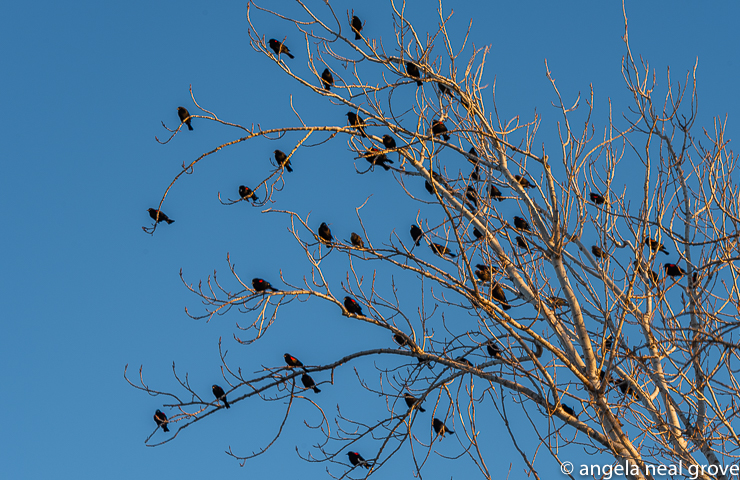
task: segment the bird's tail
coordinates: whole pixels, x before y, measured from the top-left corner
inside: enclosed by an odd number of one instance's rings
[[[357,32],[355,32],[355,40],[359,40],[361,39],[361,35]]]
[[[187,124],[188,129],[192,131],[193,129],[193,128],[189,122]]]
[[[225,397],[222,398],[225,408],[230,408],[230,406]]]
[[[669,252],[663,248],[661,248],[661,250],[664,254],[669,255]]]
[[[328,84],[324,84],[325,89],[328,91],[330,91],[330,85]]]
[[[420,246],[420,244],[421,240],[420,240],[416,242],[416,246]]]
[[[166,423],[163,423],[162,426],[163,431],[165,432],[169,432],[169,430]]]
[[[174,223],[174,220],[168,219],[166,219],[167,223],[170,224]]]
[[[417,86],[422,86],[423,84],[423,82],[419,80],[417,80]]]
[[[426,411],[423,407],[419,406],[417,407],[420,413],[421,411],[422,413]]]
[[[503,303],[501,304],[503,309],[504,310],[508,310],[512,307],[507,303]]]
[[[288,55],[289,58],[293,59],[295,58],[291,53],[287,52],[285,52],[287,56]]]
[[[285,167],[288,172],[293,172],[293,170],[290,165],[286,165]]]
[[[391,170],[390,169],[390,167],[384,164],[382,164],[383,168],[387,171]]]
[[[316,393],[320,393],[321,391],[318,387],[314,386],[313,389],[314,392]]]
[[[443,136],[445,141],[449,141],[450,137],[450,136],[446,134]]]
[[[451,258],[455,258],[456,256],[457,255],[451,252],[448,253],[448,254]]]

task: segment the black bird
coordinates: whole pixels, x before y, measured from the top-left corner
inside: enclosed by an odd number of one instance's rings
[[[479,231],[476,227],[474,227],[473,234],[476,240],[475,241],[479,240],[484,237],[484,234]]]
[[[447,133],[448,131],[446,127],[441,120],[435,120],[432,125],[432,130],[433,136],[437,136],[442,135],[445,141],[449,141],[450,137]]]
[[[534,188],[534,185],[533,185],[525,178],[519,175],[515,175],[514,177],[520,185],[521,187],[526,188]]]
[[[219,400],[223,401],[225,408],[230,408],[230,405],[228,404],[226,396],[224,390],[218,385],[213,385],[212,387],[212,391],[217,400]]]
[[[591,247],[591,251],[594,256],[601,259],[609,257],[608,256],[608,255],[604,253],[602,249],[595,245]]]
[[[455,361],[460,363],[465,364],[472,368],[475,368],[471,361],[461,356],[455,359]]]
[[[486,283],[491,281],[493,270],[490,266],[485,265],[481,264],[478,264],[474,273],[478,278],[482,282]]]
[[[363,29],[363,26],[362,22],[357,16],[353,16],[352,19],[351,25],[352,29],[355,33],[355,40],[357,40],[361,39],[361,36],[359,32]]]
[[[603,382],[605,379],[607,383],[616,383],[616,382],[611,375],[604,370],[602,369],[599,376],[601,382]]]
[[[500,284],[494,283],[491,290],[492,298],[498,301],[501,305],[503,310],[507,310],[512,307],[507,303],[504,291]]]
[[[360,116],[355,113],[350,111],[346,114],[348,118],[349,124],[354,127],[359,131],[361,135],[367,137],[364,128],[364,120]]]
[[[476,165],[473,171],[470,175],[470,178],[475,181],[479,181],[481,179],[480,174],[480,170],[478,165]]]
[[[155,413],[154,415],[154,419],[158,427],[161,426],[164,432],[169,432],[168,425],[167,427],[168,420],[166,415],[158,409]]]
[[[292,368],[295,367],[299,367],[304,369],[304,371],[306,370],[302,362],[288,353],[284,353],[284,359],[287,365]]]
[[[635,396],[633,397],[638,397],[638,394],[636,390],[631,387],[630,383],[626,380],[622,379],[616,383],[623,395],[627,396],[628,395]]]
[[[523,237],[519,236],[516,236],[516,242],[518,247],[524,249],[528,251],[529,249],[528,245],[526,241]]]
[[[517,229],[526,231],[530,231],[530,228],[528,224],[523,218],[516,216],[514,216],[514,224]]]
[[[473,147],[472,146],[468,153],[472,156],[475,157],[473,160],[476,165],[478,162],[478,155],[476,149]]]
[[[447,433],[453,434],[454,432],[455,431],[449,429],[444,423],[444,422],[434,417],[432,425],[435,433],[444,437],[444,434]]]
[[[191,122],[190,115],[187,109],[183,107],[178,107],[177,112],[182,124],[184,122],[187,126],[189,130],[193,131],[193,127],[191,126]]]
[[[150,208],[147,210],[151,218],[157,222],[155,223],[158,223],[164,221],[168,224],[174,223],[174,220],[169,219],[167,215],[160,211],[152,208]],[[158,216],[160,218],[157,218],[157,214]]]
[[[333,239],[330,229],[326,223],[322,223],[318,230],[318,235],[321,242],[325,244],[331,249],[331,243]]]
[[[469,185],[466,190],[466,197],[474,207],[474,210],[477,210],[478,206],[478,194],[475,188],[471,185]]]
[[[279,292],[279,290],[272,287],[270,283],[262,279],[258,278],[254,278],[252,281],[252,285],[255,292],[260,293],[269,290],[276,292]]]
[[[285,53],[289,58],[294,59],[294,56],[290,52],[287,46],[280,42],[274,39],[270,39],[269,44],[272,49],[276,55],[280,55],[281,53]]]
[[[665,248],[663,244],[662,244],[657,241],[650,238],[646,238],[645,240],[645,244],[653,251],[660,251],[668,255],[669,253]]]
[[[350,463],[354,466],[358,466],[358,465],[366,468],[367,469],[371,468],[370,467],[367,461],[357,452],[348,452],[349,459]]]
[[[578,418],[573,409],[567,405],[561,403],[561,407],[564,412],[576,418]]]
[[[289,172],[293,172],[293,169],[291,167],[290,161],[285,153],[280,150],[275,150],[274,152],[275,158],[278,164],[283,167]]]
[[[613,337],[611,333],[605,338],[604,345],[605,350],[611,350],[613,345]]]
[[[304,373],[301,378],[301,381],[305,388],[311,388],[315,393],[319,393],[322,391],[317,387],[316,387],[315,383],[311,376],[310,376],[306,373]]]
[[[353,232],[352,231],[351,237],[350,237],[352,245],[359,248],[364,248],[364,242],[362,238],[357,233]]]
[[[602,205],[606,203],[607,203],[605,199],[602,195],[593,192],[589,194],[591,201],[597,205]]]
[[[452,96],[453,94],[452,90],[441,82],[437,82],[437,84],[441,94],[445,95],[449,95]]]
[[[416,79],[417,86],[422,86],[423,83],[420,79],[420,72],[418,68],[415,64],[411,62],[407,62],[406,67],[406,71],[409,76],[415,79]]]
[[[391,160],[383,153],[378,153],[381,152],[377,148],[373,147],[366,152],[364,156],[369,163],[383,167],[387,172],[391,168],[385,163],[395,163]]]
[[[394,138],[387,134],[382,137],[383,146],[384,145],[386,149],[391,150],[396,148],[396,143],[394,139]]]
[[[415,242],[416,246],[420,246],[420,243],[423,236],[423,233],[421,229],[415,224],[413,224],[410,229],[410,233],[412,237],[412,240]]]
[[[501,348],[497,345],[495,343],[492,339],[486,344],[486,348],[489,355],[493,358],[497,359],[501,359],[502,357],[502,352]]]
[[[253,191],[248,187],[241,185],[238,190],[240,198],[247,200],[251,199],[254,202],[259,200],[254,191]]]
[[[502,195],[500,191],[495,185],[491,185],[490,192],[490,197],[495,199],[500,202],[501,200],[502,202]]]
[[[555,309],[561,308],[567,305],[567,301],[565,299],[555,296],[551,296],[548,300],[551,307]]]
[[[685,275],[686,273],[681,267],[675,264],[665,264],[664,266],[666,274],[669,276],[674,277],[679,277]]]
[[[397,333],[393,335],[393,340],[401,347],[407,346],[409,344],[408,340],[401,335]]]
[[[415,405],[419,412],[425,412],[425,409],[418,405],[419,400],[409,393],[405,393],[404,396],[405,401],[409,409],[413,408]]]
[[[334,80],[333,76],[331,72],[328,68],[325,68],[325,69],[322,73],[321,77],[324,87],[328,92],[332,88],[330,87],[334,85]]]
[[[431,242],[430,247],[437,255],[442,256],[447,255],[451,258],[455,258],[456,256],[455,254],[450,251],[447,247],[436,243],[432,243]]]
[[[345,308],[349,313],[357,315],[364,315],[361,307],[353,298],[349,296],[344,296],[344,304]]]

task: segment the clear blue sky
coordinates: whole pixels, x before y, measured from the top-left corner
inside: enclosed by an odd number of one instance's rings
[[[296,283],[309,270],[287,230],[286,218],[243,205],[221,206],[216,193],[235,198],[237,185],[256,181],[270,169],[269,152],[298,140],[290,137],[280,144],[259,140],[218,153],[175,187],[162,209],[177,221],[148,236],[140,228],[151,223],[145,209],[155,207],[179,166],[240,132],[200,120],[165,147],[153,139],[167,135],[160,122],[176,127],[179,104],[196,113],[187,89],[191,84],[201,104],[228,121],[272,127],[293,122],[289,94],[311,121],[344,123],[345,108],[327,105],[282,75],[276,66],[249,47],[244,2],[163,1],[157,2],[5,2],[0,22],[2,60],[0,133],[3,161],[0,188],[2,332],[0,336],[0,408],[0,474],[5,478],[205,478],[217,471],[220,478],[284,476],[312,479],[325,476],[323,465],[300,462],[294,448],[305,454],[320,438],[302,426],[298,413],[273,451],[242,468],[223,453],[230,445],[239,453],[249,453],[265,443],[276,429],[278,407],[251,400],[186,430],[176,442],[152,449],[142,443],[155,427],[151,415],[163,402],[130,388],[122,378],[124,365],[145,366],[145,378],[153,387],[175,390],[171,363],[210,399],[210,384],[221,382],[217,340],[222,337],[231,363],[249,373],[267,365],[281,365],[285,350],[313,364],[332,362],[355,347],[374,348],[388,339],[365,326],[349,325],[336,309],[317,302],[287,306],[281,321],[261,344],[241,348],[234,340],[235,322],[248,320],[235,312],[207,323],[188,319],[183,307],[199,313],[200,303],[178,280],[181,267],[188,282],[197,283],[215,269],[227,280],[226,252],[246,279],[258,276],[277,281],[280,268]],[[499,112],[505,117],[543,115],[540,139],[556,150],[554,96],[544,73],[545,58],[566,100],[595,86],[597,133],[604,125],[608,97],[617,115],[625,110],[628,97],[621,75],[623,20],[619,2],[493,2],[445,1],[444,8],[455,13],[449,28],[461,35],[473,17],[471,39],[475,46],[493,45],[486,70],[487,84],[496,80]],[[711,129],[712,116],[729,114],[728,138],[733,139],[736,126],[740,6],[732,2],[627,2],[632,51],[648,60],[664,87],[666,66],[681,80],[698,58],[699,126]],[[381,242],[396,228],[402,237],[421,206],[407,200],[388,176],[356,174],[344,139],[330,146],[309,150],[294,159],[294,172],[275,206],[312,214],[313,223],[331,222],[335,235],[346,239],[358,225],[353,208],[375,192],[366,220]],[[317,399],[329,413],[383,415],[386,402],[360,389],[351,368],[345,367]],[[524,478],[521,459],[510,448],[495,414],[487,413],[491,471],[502,479],[513,461],[511,478]],[[340,15],[352,8],[366,23],[365,35],[391,34],[387,5],[340,1],[335,5]],[[290,65],[305,68],[299,33],[276,20],[264,19],[259,30],[269,38],[286,36],[297,58]],[[408,12],[419,33],[436,29],[435,12],[422,1],[409,3]],[[434,461],[429,478],[471,477],[470,464]],[[338,254],[326,261],[337,290],[347,268]],[[450,438],[437,447],[447,455],[461,452],[457,442]],[[556,464],[543,455],[537,463],[547,475]],[[410,465],[400,460],[396,476],[411,476]],[[377,381],[371,361],[356,365]],[[583,453],[572,446],[562,457],[574,459]],[[316,414],[301,405],[312,422]]]

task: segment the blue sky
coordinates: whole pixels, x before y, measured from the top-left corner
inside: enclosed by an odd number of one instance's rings
[[[218,341],[222,338],[230,363],[250,372],[281,364],[285,350],[312,364],[327,363],[356,348],[376,348],[386,338],[366,326],[350,324],[336,309],[317,302],[288,305],[264,342],[246,348],[234,342],[235,322],[248,320],[234,311],[209,323],[188,319],[183,310],[202,311],[197,298],[188,292],[177,276],[182,268],[186,282],[198,284],[216,269],[227,282],[227,252],[245,278],[265,277],[277,285],[280,269],[296,284],[309,268],[287,230],[288,218],[243,205],[221,206],[216,193],[235,198],[237,186],[268,174],[270,152],[299,140],[246,142],[212,157],[174,187],[162,209],[177,222],[159,227],[153,237],[140,230],[151,223],[145,209],[155,206],[181,165],[241,132],[198,119],[166,146],[154,141],[167,135],[160,122],[177,126],[177,105],[196,113],[187,89],[192,84],[197,101],[228,121],[272,127],[296,122],[290,110],[291,93],[298,109],[314,122],[344,123],[345,107],[327,106],[281,73],[275,65],[249,47],[244,2],[182,2],[19,2],[5,4],[0,22],[3,106],[0,128],[4,171],[0,178],[2,245],[0,288],[4,318],[0,343],[3,421],[0,430],[1,473],[8,478],[91,477],[130,478],[134,475],[161,478],[207,475],[215,469],[227,478],[245,475],[325,476],[323,465],[301,463],[294,449],[306,454],[319,437],[302,426],[300,409],[273,451],[242,468],[223,453],[231,445],[239,454],[257,450],[274,431],[280,406],[244,401],[183,433],[177,441],[152,449],[142,443],[153,430],[152,414],[163,402],[128,387],[122,369],[144,366],[145,378],[155,388],[176,389],[172,364],[210,399],[210,384],[221,383]],[[444,8],[455,12],[450,28],[460,36],[473,17],[471,39],[474,46],[493,45],[484,77],[496,87],[498,110],[503,117],[542,115],[541,140],[555,150],[557,112],[549,105],[555,98],[544,71],[545,58],[566,100],[595,88],[597,130],[604,127],[609,97],[616,115],[625,110],[629,99],[621,74],[623,21],[619,2],[447,2]],[[712,116],[729,114],[728,138],[736,131],[733,114],[738,111],[738,7],[735,3],[627,2],[632,50],[655,68],[659,85],[664,87],[666,66],[681,80],[698,58],[699,126],[712,130]],[[346,239],[359,226],[353,209],[374,193],[363,219],[383,243],[396,228],[403,239],[420,206],[408,201],[389,176],[356,174],[344,139],[322,148],[311,149],[294,157],[294,171],[274,208],[292,208],[311,217],[313,223],[330,222],[335,235]],[[359,389],[351,367],[345,367],[320,396],[321,405],[332,415],[338,404],[347,415],[384,414],[385,402]],[[513,460],[512,478],[523,478],[521,460],[509,446],[494,413],[479,413],[491,422],[491,453],[496,473],[505,474]],[[337,1],[339,15],[352,8],[366,23],[367,36],[390,35],[388,7]],[[305,60],[297,32],[278,21],[259,15],[259,32],[270,38],[287,36],[298,69]],[[410,18],[420,33],[436,29],[436,17],[426,2],[409,2]],[[474,474],[467,462],[464,470],[434,459],[435,473],[441,478]],[[338,289],[346,270],[346,260],[337,254],[325,261]],[[448,438],[442,447],[459,454],[460,446]],[[540,456],[542,472],[555,466],[551,459]],[[377,378],[371,361],[357,366]],[[409,466],[399,461],[398,473],[411,473]],[[583,455],[573,446],[562,457]],[[406,300],[413,308],[418,288]],[[312,422],[316,413],[301,405]]]

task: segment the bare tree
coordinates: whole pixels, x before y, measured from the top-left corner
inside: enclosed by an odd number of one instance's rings
[[[563,99],[548,69],[559,120],[560,143],[538,147],[534,141],[541,121],[502,120],[481,81],[489,47],[476,50],[464,60],[447,31],[449,17],[439,4],[439,30],[426,34],[416,31],[404,14],[404,5],[391,1],[394,39],[367,38],[350,12],[337,12],[327,3],[314,8],[299,0],[301,18],[291,18],[249,2],[247,9],[251,46],[321,102],[346,106],[347,119],[333,125],[311,125],[306,112],[293,111],[301,126],[265,129],[223,120],[192,98],[197,112],[189,118],[241,129],[245,135],[215,147],[184,166],[165,191],[159,209],[179,179],[217,151],[254,138],[298,139],[262,181],[220,200],[226,205],[249,202],[289,229],[306,258],[304,278],[248,279],[230,263],[231,287],[209,276],[206,286],[185,284],[206,306],[191,317],[208,320],[236,308],[240,314],[236,339],[247,349],[281,319],[280,308],[294,301],[332,303],[347,319],[387,331],[388,344],[339,356],[329,364],[302,366],[286,356],[286,365],[266,365],[252,377],[222,358],[226,398],[235,409],[256,400],[286,402],[273,440],[252,455],[228,452],[242,462],[269,450],[289,420],[294,401],[309,402],[320,412],[323,439],[305,459],[327,464],[327,473],[336,478],[370,476],[399,452],[411,457],[417,476],[445,433],[457,437],[466,456],[488,480],[494,476],[479,439],[475,411],[485,408],[500,415],[527,471],[540,479],[533,452],[519,448],[522,436],[533,436],[560,463],[563,450],[585,448],[611,457],[634,478],[651,478],[653,465],[682,465],[700,478],[729,478],[726,468],[740,447],[733,425],[738,411],[737,347],[732,338],[738,326],[738,230],[740,205],[735,158],[720,118],[711,128],[696,132],[696,67],[675,84],[668,75],[665,92],[656,92],[656,74],[630,51],[625,12],[623,78],[635,102],[597,128],[592,120],[593,92],[585,99]],[[384,240],[363,227],[346,242],[280,202],[288,163],[298,151],[343,141],[355,157],[358,174],[383,175],[426,215],[409,234],[408,225]],[[312,388],[330,388],[335,372],[368,358],[385,358],[376,382],[358,370],[358,381],[369,394],[381,394],[387,401],[387,416],[380,421],[329,414],[312,397]],[[150,394],[165,395],[172,435],[150,445],[171,442],[189,426],[207,419],[224,403],[193,388],[175,372],[182,391],[167,392],[148,386],[141,377],[130,384]],[[272,14],[296,28],[288,37],[271,40],[262,36],[253,18]],[[399,292],[392,279],[402,272],[417,280],[416,306],[408,308],[409,291]],[[346,257],[346,277],[330,278],[321,262],[330,254]],[[614,183],[618,172],[627,171],[635,181],[628,185]],[[409,186],[425,182],[428,196],[416,197]],[[356,267],[374,266],[370,282]],[[181,123],[163,143],[171,142],[184,127]],[[455,316],[475,319],[475,323],[449,321]],[[586,236],[600,238],[596,245],[583,243]],[[363,226],[362,204],[355,208]]]

